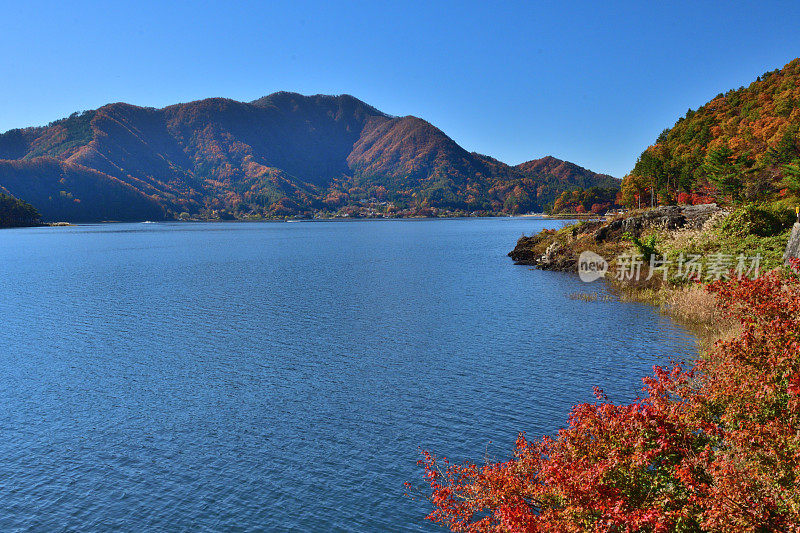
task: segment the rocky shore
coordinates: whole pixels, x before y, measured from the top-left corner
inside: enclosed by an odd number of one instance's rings
[[[552,230],[545,231],[533,236],[520,238],[515,247],[508,255],[518,264],[532,265],[545,270],[570,271],[577,271],[578,258],[581,252],[589,250],[603,255],[603,252],[617,254],[624,248],[630,248],[630,243],[623,237],[627,235],[639,238],[646,230],[675,231],[684,229],[699,230],[713,217],[723,215],[728,212],[714,204],[689,206],[664,206],[617,216],[610,220],[581,222],[558,231]]]

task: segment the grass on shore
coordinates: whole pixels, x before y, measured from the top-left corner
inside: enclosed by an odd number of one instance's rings
[[[620,281],[613,278],[618,266],[616,258],[625,254],[637,254],[637,248],[630,239],[620,236],[598,243],[590,237],[602,224],[584,221],[549,233],[544,240],[533,241],[537,253],[555,241],[570,255],[577,257],[583,250],[591,250],[610,260],[608,280],[614,293],[622,300],[647,303],[658,307],[663,313],[686,327],[698,337],[701,352],[712,346],[716,340],[730,338],[739,332],[738,324],[719,310],[716,296],[705,289],[706,278],[699,284],[678,276],[677,267],[669,271],[665,280],[662,272],[650,277],[645,259],[639,280]],[[638,240],[654,243],[657,255],[675,261],[680,257],[698,256],[702,272],[707,274],[711,262],[724,255],[734,267],[738,257],[759,258],[757,275],[783,267],[783,256],[794,220],[794,212],[780,204],[760,205],[753,204],[721,211],[710,218],[701,228],[670,230],[651,228],[643,231]],[[748,266],[752,266],[752,261],[748,258]]]
[[[611,283],[612,289],[622,301],[629,301],[649,304],[659,308],[662,313],[691,331],[698,338],[698,349],[702,353],[719,340],[733,337],[739,332],[738,323],[725,315],[719,307],[716,295],[706,290],[704,285],[696,283],[682,284],[660,283],[647,286],[626,284],[615,281]]]

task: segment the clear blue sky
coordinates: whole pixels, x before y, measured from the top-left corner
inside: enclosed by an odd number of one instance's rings
[[[77,111],[117,101],[156,107],[214,96],[248,101],[281,89],[303,93],[351,94],[391,114],[421,116],[443,130],[463,146],[513,164],[550,154],[620,177],[629,171],[642,149],[689,108],[696,108],[718,93],[751,82],[758,74],[781,67],[800,53],[800,2],[661,2],[656,6],[641,2],[415,2],[166,2],[149,0],[100,2],[4,2],[0,22],[0,130],[43,124]]]

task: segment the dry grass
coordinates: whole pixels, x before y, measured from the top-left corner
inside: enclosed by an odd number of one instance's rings
[[[730,214],[729,210],[722,210],[711,216],[703,225],[701,229],[695,229],[687,228],[669,231],[659,231],[658,233],[662,246],[666,252],[673,252],[677,250],[683,250],[702,249],[715,241],[715,232]]]
[[[581,292],[574,292],[576,293],[571,293],[567,296],[573,300],[577,300],[587,302],[608,302],[613,301],[613,297],[608,294],[603,294],[596,292],[587,293]]]
[[[689,286],[666,289],[661,302],[662,311],[697,334],[702,345],[707,346],[720,339],[728,338],[736,334],[738,330],[738,323],[725,316],[717,304],[717,297],[698,284]]]
[[[717,297],[700,286],[694,285],[665,290],[661,302],[662,310],[678,320],[686,324],[706,324],[715,323],[724,319],[717,306]]]
[[[684,229],[671,232],[665,232],[665,237],[662,246],[665,248],[674,250],[683,249],[690,249],[697,246],[702,246],[710,240],[709,235],[702,230],[690,229]]]
[[[657,306],[666,315],[688,329],[698,337],[698,342],[701,353],[718,340],[731,337],[738,332],[738,324],[724,315],[718,306],[716,295],[707,291],[704,286],[695,284],[678,286],[667,283],[654,283],[652,279],[650,283],[628,284],[615,283],[614,288],[621,300],[645,303]]]

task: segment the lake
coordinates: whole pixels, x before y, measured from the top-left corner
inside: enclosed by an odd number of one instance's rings
[[[694,338],[648,306],[614,301],[585,302],[568,297],[577,292],[604,291],[601,284],[584,285],[575,275],[532,270],[505,257],[520,235],[563,225],[561,221],[520,218],[236,223],[112,224],[0,230],[0,491],[2,531],[263,531],[439,531],[423,520],[428,506],[404,497],[404,481],[422,482],[417,462],[420,446],[456,460],[508,457],[520,430],[533,437],[561,428],[573,403],[592,400],[592,386],[601,386],[614,401],[632,400],[653,365],[694,355]]]

